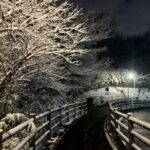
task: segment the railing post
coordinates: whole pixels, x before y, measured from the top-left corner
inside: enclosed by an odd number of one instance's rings
[[[52,133],[51,130],[51,108],[49,108],[46,110],[50,112],[49,113],[47,116],[47,121],[49,121],[49,123],[47,127],[47,131],[48,129],[50,131],[46,138],[48,142],[51,138]],[[47,144],[45,148],[46,148],[49,149],[47,148],[52,149],[49,147],[51,146]]]
[[[3,131],[4,130],[0,129],[0,150],[2,150],[3,146],[3,140],[2,142],[3,136]]]
[[[75,119],[77,118],[77,108],[76,110],[77,106],[76,108],[76,101],[74,104],[74,107]]]
[[[133,129],[134,128],[133,123],[134,122],[130,121],[130,117],[132,116],[132,113],[127,113],[128,123],[128,135],[129,141],[128,146],[128,150],[133,150],[132,145],[134,142],[134,137],[131,133]]]
[[[68,102],[67,109],[68,123],[70,120],[70,109],[69,111],[70,107],[69,109],[69,104]]]
[[[36,139],[36,131],[35,134],[33,136],[31,143],[32,150],[35,150],[36,149],[35,145]],[[35,113],[31,113],[30,116],[30,118],[33,118],[34,125],[35,123],[36,119],[35,121],[36,114]]]
[[[118,118],[118,117],[115,112],[116,110],[117,112],[118,108],[114,108],[113,114],[114,116],[114,121],[115,129],[118,129],[118,123],[117,125],[116,121]],[[114,133],[114,140],[117,140],[118,135],[116,131]]]
[[[85,113],[85,106],[84,105],[85,103],[83,101],[82,105],[82,109],[83,111],[82,115],[86,114]]]
[[[80,117],[82,114],[82,102],[80,102],[79,107],[79,112],[80,110],[79,115]]]
[[[62,106],[60,104],[59,109],[59,116],[60,114],[59,118],[60,122],[60,127],[62,124]]]
[[[80,109],[79,108],[79,103],[77,101],[76,106],[76,115],[78,119]]]
[[[49,121],[48,130],[50,130],[50,132],[48,136],[50,139],[51,135],[51,109],[49,108],[46,110],[50,112],[49,113],[47,116],[47,121]]]
[[[88,103],[84,102],[84,114],[86,114],[86,110],[87,104]]]
[[[83,114],[83,103],[81,101],[80,106],[81,104],[80,111],[81,109],[80,113],[80,116],[84,115]]]

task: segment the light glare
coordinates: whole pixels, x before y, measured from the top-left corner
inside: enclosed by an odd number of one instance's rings
[[[128,78],[130,79],[134,79],[135,77],[136,76],[132,73],[129,73]]]

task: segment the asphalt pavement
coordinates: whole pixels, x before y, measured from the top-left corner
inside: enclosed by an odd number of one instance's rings
[[[78,121],[73,125],[65,135],[63,139],[60,143],[57,148],[57,150],[109,150],[111,149],[105,137],[104,130],[104,123],[105,119],[109,114],[109,108],[107,104],[104,104],[104,105],[97,107],[96,107],[89,112],[88,115],[84,116]]]

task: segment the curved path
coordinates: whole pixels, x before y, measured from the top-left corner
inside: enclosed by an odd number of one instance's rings
[[[68,132],[67,132],[62,141],[58,146],[56,150],[110,150],[109,144],[107,142],[106,137],[105,139],[104,129],[103,127],[105,118],[109,115],[109,108],[107,104],[105,104],[105,105],[97,107],[92,110],[85,116],[80,119],[77,123],[72,126]]]

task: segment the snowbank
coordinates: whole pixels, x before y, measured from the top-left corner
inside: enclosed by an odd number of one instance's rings
[[[132,99],[149,100],[150,100],[150,91],[149,89],[141,88],[131,88],[115,87],[109,87],[109,92],[107,92],[106,93],[105,88],[98,89],[89,91],[85,93],[84,94],[84,95],[86,98],[91,97],[95,97],[93,98],[99,99],[103,101],[113,100],[122,99],[128,99],[126,98]]]

